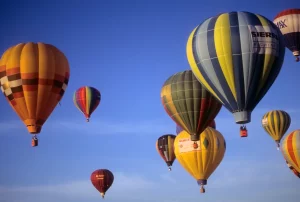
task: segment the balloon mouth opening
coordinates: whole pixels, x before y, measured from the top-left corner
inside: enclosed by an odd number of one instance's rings
[[[39,134],[41,131],[41,126],[33,125],[27,125],[28,132],[31,134],[36,135],[34,134]]]
[[[205,179],[201,179],[197,180],[198,185],[207,185],[207,180]]]
[[[251,112],[249,111],[235,111],[237,112],[233,112],[233,115],[236,123],[239,124],[246,124],[251,122]]]
[[[191,141],[199,141],[199,139],[200,139],[198,135],[194,134],[192,134],[190,135]]]

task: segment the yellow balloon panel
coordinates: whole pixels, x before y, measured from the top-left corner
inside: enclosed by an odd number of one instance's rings
[[[207,180],[210,176],[215,170],[221,162],[224,156],[226,148],[226,144],[224,138],[221,133],[211,127],[207,127],[204,132],[202,132],[200,136],[200,140],[195,142],[190,140],[190,134],[183,130],[176,138],[174,144],[174,148],[176,157],[179,162],[187,172],[191,174],[196,180]]]
[[[292,132],[288,135],[285,138],[282,143],[281,148],[283,155],[286,161],[294,168],[299,172],[300,172],[300,129],[299,129]]]
[[[70,73],[69,64],[64,54],[53,45],[41,43],[31,43],[21,43],[8,49],[2,56],[0,63],[0,73],[1,89],[9,103],[27,127],[28,131],[33,134],[39,133],[43,125],[63,96],[68,84]]]

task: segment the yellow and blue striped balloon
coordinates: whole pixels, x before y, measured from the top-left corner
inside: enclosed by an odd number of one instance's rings
[[[251,113],[270,88],[278,75],[281,69],[284,58],[285,50],[282,34],[276,25],[271,21],[260,15],[247,12],[231,12],[224,13],[208,19],[194,29],[189,37],[186,48],[188,61],[193,72],[197,79],[234,115],[236,123],[241,124],[245,124],[251,122]]]
[[[280,146],[279,144],[282,138],[290,126],[291,120],[291,119],[288,113],[282,110],[271,110],[263,115],[262,120],[262,126],[264,129],[272,138],[277,144],[277,145],[278,151]]]

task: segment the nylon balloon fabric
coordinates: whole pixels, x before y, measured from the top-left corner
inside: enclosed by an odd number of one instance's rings
[[[168,78],[164,84],[161,91],[161,100],[165,110],[168,114],[175,122],[178,125],[185,130],[191,135],[191,139],[195,141],[199,140],[199,136],[216,116],[219,112],[222,106],[222,104],[207,91],[195,77],[191,70],[181,72],[177,73]]]
[[[114,176],[112,172],[107,169],[99,169],[97,170],[96,170],[92,173],[90,178],[93,185],[100,193],[102,197],[103,199],[105,195],[105,194],[109,188],[110,188],[113,183],[114,179]]]
[[[87,86],[85,86],[80,88],[74,93],[73,97],[73,101],[76,107],[83,113],[87,120],[88,122],[92,113],[93,113],[100,103],[101,99],[101,94],[96,88]]]
[[[70,75],[70,70],[68,61],[64,54],[59,49],[52,45],[43,43],[36,43],[30,42],[28,43],[21,43],[11,47],[4,52],[0,61],[0,75],[1,89],[8,102],[27,127],[29,133],[34,134],[40,133],[42,127],[63,96],[67,88]]]
[[[285,41],[285,45],[293,54],[296,58],[296,61],[299,62],[300,48],[300,9],[286,9],[276,15],[273,22],[275,23],[282,33],[284,37]]]
[[[283,63],[285,51],[283,38],[281,33],[275,24],[266,18],[260,15],[248,12],[231,12],[224,13],[208,19],[194,29],[189,37],[186,48],[188,61],[193,72],[196,77],[205,87],[212,94],[234,115],[236,123],[241,124],[245,124],[251,122],[251,113],[256,106],[265,95],[276,79],[281,69]]]
[[[283,155],[285,159],[296,171],[300,173],[300,129],[292,131],[289,135],[288,134],[282,142],[281,146],[281,150]]]

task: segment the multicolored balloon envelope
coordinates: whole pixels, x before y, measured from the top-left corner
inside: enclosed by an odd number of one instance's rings
[[[114,176],[112,172],[107,169],[99,169],[97,170],[96,170],[92,173],[90,178],[93,185],[100,193],[102,197],[103,199],[105,195],[105,194],[109,188],[110,188],[113,183],[114,179]]]
[[[166,163],[169,168],[169,171],[171,171],[171,167],[175,159],[176,159],[174,151],[174,141],[176,136],[171,134],[167,134],[158,138],[158,139],[156,142],[156,150],[157,150],[159,154]]]
[[[287,9],[283,11],[279,13],[278,13],[273,22],[275,23],[282,33],[284,37],[286,46],[293,54],[296,58],[296,61],[299,62],[300,48],[300,9]]]
[[[282,138],[288,129],[290,125],[291,121],[291,119],[288,113],[282,110],[274,110],[267,112],[262,118],[262,126],[267,133],[271,136],[276,143],[277,144],[277,148],[279,151],[280,144],[279,144]]]
[[[87,122],[89,122],[90,117],[92,113],[93,113],[100,103],[101,99],[101,95],[99,91],[96,88],[87,86],[83,86],[76,91],[73,96],[73,101],[76,107],[83,113],[86,118]]]
[[[211,127],[207,127],[200,135],[200,139],[196,145],[194,141],[191,141],[190,136],[186,131],[182,131],[176,138],[174,144],[176,158],[183,168],[195,178],[201,187],[200,191],[203,193],[205,192],[204,185],[206,185],[207,181],[210,176],[216,169],[221,162],[224,156],[226,148],[226,143],[224,138],[221,133]]]
[[[11,47],[4,52],[0,61],[0,75],[1,89],[8,102],[26,126],[29,133],[34,135],[33,139],[37,140],[36,135],[40,133],[43,125],[46,121],[56,106],[62,98],[69,82],[70,70],[68,61],[64,54],[57,48],[49,44],[28,42],[30,43],[21,43]],[[37,146],[37,142],[36,144],[32,146]]]
[[[165,110],[168,114],[175,122],[178,125],[190,134],[192,141],[198,141],[200,135],[205,129],[214,119],[220,111],[222,104],[206,90],[196,78],[190,69],[189,71],[185,71],[177,73],[168,78],[164,84],[161,91],[161,100]]]
[[[282,142],[281,146],[281,150],[285,160],[298,172],[300,173],[300,129],[296,130],[295,130],[285,137],[285,138]]]
[[[186,49],[188,61],[193,72],[196,77],[208,91],[218,99],[234,116],[236,123],[241,124],[245,124],[251,122],[251,113],[273,84],[281,69],[283,63],[285,51],[284,42],[281,32],[275,24],[266,18],[260,15],[248,12],[230,12],[217,15],[206,20],[192,31],[188,40]]]
[[[216,124],[214,119],[208,126],[208,127],[212,127],[212,128],[216,129]],[[178,135],[183,129],[178,125],[176,125],[176,134]]]

